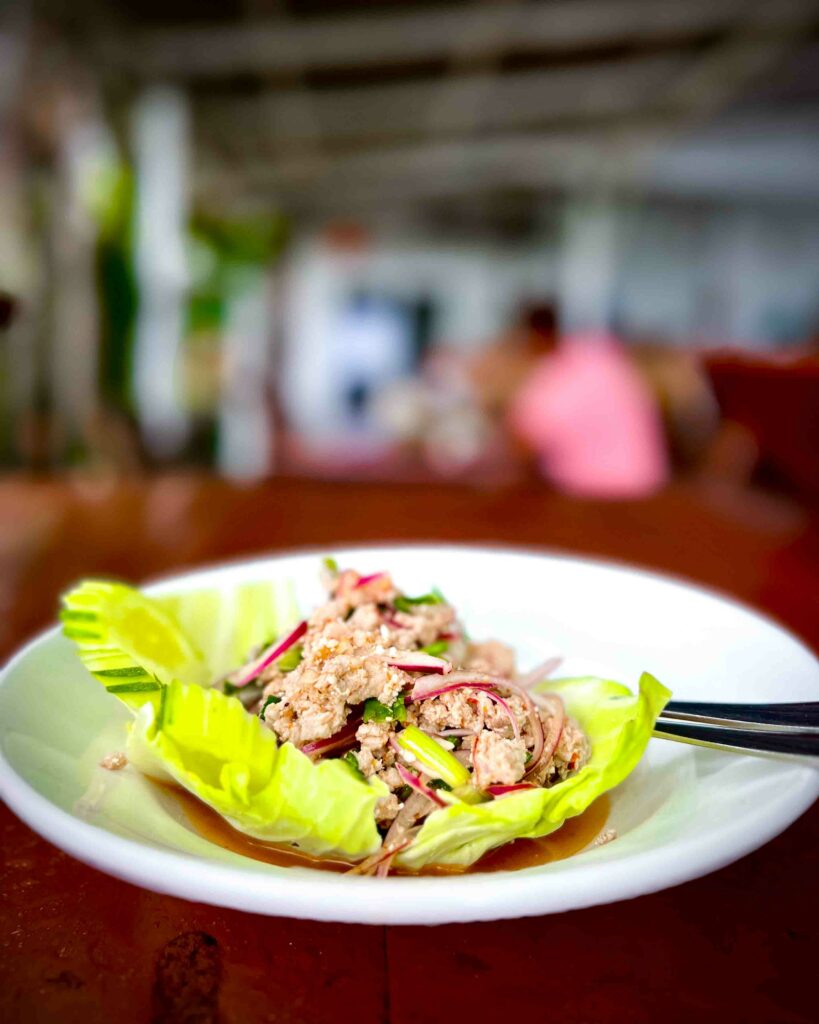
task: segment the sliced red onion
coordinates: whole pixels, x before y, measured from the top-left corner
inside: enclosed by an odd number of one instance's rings
[[[438,806],[443,807],[447,806],[445,802],[429,787],[424,784],[418,776],[408,770],[397,760],[395,766],[403,782],[411,787],[412,789],[426,797]]]
[[[509,793],[540,788],[531,783],[521,782],[521,783],[506,785],[491,785],[486,787],[485,791],[494,797],[498,797]]]
[[[317,754],[325,754],[344,746],[350,745],[355,739],[356,732],[361,723],[361,718],[357,718],[353,721],[349,722],[338,732],[331,737],[308,742],[300,747],[301,751],[309,756],[313,756]]]
[[[449,674],[445,682],[434,676],[426,676],[416,680],[411,693],[411,700],[427,699],[460,688],[468,688],[482,691],[499,704],[502,699],[495,694],[496,688],[503,688],[519,696],[526,705],[528,718],[533,736],[533,744],[532,755],[527,775],[532,773],[542,760],[545,739],[542,721],[530,694],[518,684],[499,676],[484,675],[467,671],[460,671]],[[512,721],[516,739],[521,735],[516,716],[504,701],[503,706]]]
[[[548,708],[552,713],[548,733],[545,737],[543,754],[541,760],[551,759],[560,741],[565,724],[566,718],[565,709],[561,698],[555,694],[544,695],[544,702],[548,702]]]
[[[411,696],[413,700],[426,699],[430,697],[439,695],[437,691],[444,687],[451,687],[457,684],[471,684],[485,686],[492,684],[494,680],[490,675],[461,670],[451,672],[445,683],[435,675],[429,675],[418,678],[414,684]]]
[[[409,846],[412,840],[408,838],[398,845],[391,848],[389,852],[380,862],[376,868],[375,873],[376,877],[383,878],[388,877],[394,859],[396,855]]]
[[[451,663],[441,658],[421,652],[408,652],[404,655],[399,655],[388,662],[389,665],[407,672],[423,672],[439,674],[444,674],[452,671]]]
[[[420,696],[416,695],[417,683],[411,694],[411,700],[430,699],[437,696],[462,689],[467,689],[483,693],[503,710],[509,719],[515,738],[520,738],[520,727],[515,714],[507,702],[497,693],[492,684],[475,681],[471,682],[458,682],[442,686],[439,680],[437,688],[425,692]],[[453,672],[451,678],[458,674]]]
[[[385,839],[378,851],[365,859],[348,871],[347,874],[369,875],[374,873],[382,877],[387,874],[393,858],[410,844],[411,836],[394,843],[388,843]],[[386,866],[386,872],[381,870]]]
[[[343,597],[350,591],[356,588],[359,584],[360,576],[353,570],[348,569],[342,571],[338,576],[334,593],[336,598]]]
[[[265,650],[256,660],[242,670],[241,674],[232,684],[237,687],[242,687],[256,679],[261,672],[280,657],[304,636],[307,630],[307,621],[302,621],[283,639],[276,642]]]
[[[360,577],[352,589],[358,589],[372,582],[387,576],[387,572],[381,571]]]
[[[563,657],[556,656],[546,660],[528,672],[517,680],[517,685],[526,690],[549,677],[563,662]]]
[[[451,737],[464,737],[473,735],[476,731],[473,729],[444,729],[436,734],[444,738]]]

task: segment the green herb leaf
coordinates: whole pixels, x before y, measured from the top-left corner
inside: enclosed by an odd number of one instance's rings
[[[442,779],[438,778],[430,780],[428,784],[429,788],[440,790],[451,791],[452,787]]]
[[[351,750],[341,758],[362,781],[366,781],[366,778],[361,770],[360,770],[356,756]]]
[[[453,749],[459,749],[462,745],[463,741],[463,737],[459,736],[445,736],[444,739],[449,743],[453,744]]]
[[[532,759],[532,753],[528,751],[527,750],[525,757],[525,764],[528,764]]]
[[[413,606],[422,605],[435,605],[447,603],[441,591],[437,588],[433,588],[432,592],[416,597],[400,596],[395,599],[393,603],[395,608],[400,611],[407,612],[412,612]]]
[[[432,656],[438,656],[446,652],[449,647],[449,642],[445,640],[440,640],[420,648],[419,651]]]
[[[275,695],[271,695],[266,698],[259,712],[259,718],[264,719],[266,708],[271,704],[277,704],[281,702],[281,697]]]
[[[399,801],[404,802],[412,795],[413,791],[412,787],[406,784],[405,784],[395,789],[395,794],[399,800]]]
[[[223,682],[223,693],[228,696],[235,695],[238,689],[235,685],[228,681]]]
[[[339,567],[337,562],[334,558],[327,556],[322,559],[322,563],[325,568],[330,572],[335,574],[339,572]]]

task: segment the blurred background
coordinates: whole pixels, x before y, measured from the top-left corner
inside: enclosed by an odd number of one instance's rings
[[[484,486],[534,478],[568,494],[605,499],[649,495],[679,477],[765,485],[814,505],[819,497],[819,5],[815,0],[418,0],[6,0],[0,6],[0,461],[6,472],[89,474],[104,478],[195,466],[243,482],[278,476],[381,480],[451,480]]]

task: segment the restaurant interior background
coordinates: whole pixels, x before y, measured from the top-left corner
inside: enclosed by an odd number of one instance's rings
[[[242,482],[281,476],[406,481],[454,480],[487,488],[536,478],[552,488],[595,498],[639,497],[678,479],[758,484],[812,505],[819,494],[819,7],[809,0],[752,3],[733,0],[435,0],[75,0],[9,0],[0,7],[0,459],[7,474],[52,473],[102,482],[128,475],[205,468]]]

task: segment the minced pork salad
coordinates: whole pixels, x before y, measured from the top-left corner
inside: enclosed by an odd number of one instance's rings
[[[489,850],[519,838],[546,836],[622,780],[638,763],[670,691],[644,672],[636,695],[620,683],[594,677],[552,679],[561,661],[555,658],[521,674],[512,649],[497,639],[473,640],[440,590],[410,596],[399,589],[387,570],[363,575],[326,558],[320,571],[328,599],[297,625],[291,586],[262,580],[234,586],[147,595],[122,584],[89,579],[64,596],[63,627],[87,668],[133,711],[125,754],[106,759],[105,767],[130,765],[150,776],[183,786],[221,814],[234,828],[262,840],[291,845],[308,854],[349,860],[352,873],[386,876],[393,870],[412,873],[429,865],[469,866]]]

